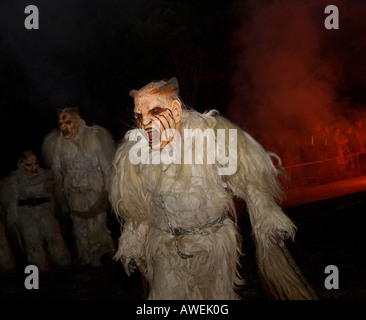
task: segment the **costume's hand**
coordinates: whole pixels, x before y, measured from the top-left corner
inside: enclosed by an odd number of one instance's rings
[[[135,272],[135,271],[137,267],[134,260],[125,256],[122,256],[121,260],[124,267],[124,269],[127,275],[130,276],[131,274],[131,273]]]
[[[275,238],[280,241],[281,241],[288,240],[286,239],[290,238],[290,236],[288,232],[284,230],[276,229],[275,228],[274,234]]]

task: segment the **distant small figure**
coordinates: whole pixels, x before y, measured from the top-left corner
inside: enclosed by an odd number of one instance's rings
[[[326,180],[326,169],[324,161],[326,158],[327,144],[328,146],[327,136],[325,132],[322,128],[320,124],[316,124],[314,128],[313,134],[311,136],[311,140],[310,159],[313,163],[311,167],[316,178],[322,183]]]
[[[361,146],[360,145],[356,135],[352,126],[348,126],[345,135],[348,140],[347,146],[348,144],[349,153],[347,157],[347,166],[349,170],[350,175],[356,175],[359,168],[359,157],[358,157]]]
[[[350,151],[348,145],[348,140],[344,134],[342,132],[340,128],[336,128],[334,134],[334,139],[337,149],[337,164],[339,169],[338,174],[339,174],[338,178],[345,178],[346,175],[347,161]]]
[[[325,154],[324,173],[325,177],[324,182],[330,182],[334,180],[336,175],[337,175],[337,163],[336,158],[338,153],[334,138],[334,134],[332,129],[328,126],[327,125],[324,129],[324,133],[326,137],[327,144],[325,147]]]
[[[354,131],[359,145],[359,149],[358,152],[361,153],[366,153],[366,128],[363,121],[362,120],[358,120],[356,123],[356,126]]]
[[[37,156],[34,151],[25,151],[19,156],[18,169],[13,172],[5,179],[2,187],[0,193],[1,202],[6,212],[6,220],[7,224],[18,238],[18,242],[26,254],[28,264],[36,265],[42,271],[50,270],[52,266],[57,267],[65,267],[70,264],[71,260],[70,254],[60,230],[58,221],[55,216],[54,209],[54,200],[53,195],[54,179],[51,171],[40,168]]]
[[[314,161],[321,160],[325,158],[325,149],[327,145],[327,138],[325,134],[322,129],[320,124],[316,124],[313,134],[311,136],[311,153],[312,161]]]

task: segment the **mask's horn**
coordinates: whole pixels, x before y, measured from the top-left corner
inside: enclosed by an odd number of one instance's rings
[[[131,97],[135,97],[136,93],[137,95],[137,90],[134,90],[134,89],[130,91],[129,94]]]
[[[169,80],[163,85],[162,86],[155,89],[155,93],[164,93],[173,92],[175,91],[177,93],[179,89],[179,86],[178,81],[175,76]]]

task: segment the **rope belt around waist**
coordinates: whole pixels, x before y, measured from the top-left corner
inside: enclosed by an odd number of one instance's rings
[[[18,200],[18,206],[36,207],[37,206],[46,203],[51,202],[50,198],[48,197],[37,198],[35,197],[30,197],[26,199],[22,199]]]
[[[165,218],[169,228],[167,231],[168,233],[172,234],[175,240],[175,245],[177,252],[180,257],[184,259],[191,258],[195,255],[191,254],[186,254],[182,252],[179,248],[178,243],[178,237],[184,235],[190,234],[195,235],[207,236],[215,232],[222,227],[223,222],[226,217],[226,211],[218,218],[201,226],[194,228],[188,229],[180,228],[173,228],[167,214],[167,212],[164,201],[161,196],[160,198]],[[207,231],[203,231],[204,229],[217,225],[213,232]]]

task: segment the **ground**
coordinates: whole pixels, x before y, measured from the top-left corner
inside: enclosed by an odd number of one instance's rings
[[[365,228],[366,190],[338,197],[285,208],[285,212],[294,220],[298,228],[297,236],[294,243],[287,242],[288,248],[304,275],[312,286],[320,300],[366,300],[365,269],[366,235]],[[27,290],[24,286],[24,281],[27,276],[24,272],[24,266],[20,266],[16,272],[10,273],[4,272],[0,273],[0,301],[70,300],[75,301],[137,301],[143,299],[144,295],[141,275],[137,272],[130,277],[127,277],[120,263],[107,262],[103,267],[76,267],[63,270],[56,270],[39,274],[39,290]],[[266,300],[270,299],[262,288],[258,275],[254,255],[254,248],[250,233],[250,225],[242,203],[238,203],[238,207],[241,211],[239,222],[243,241],[242,274],[247,283],[238,291],[243,300]],[[325,269],[329,264],[337,267],[339,271],[339,289],[327,290],[323,284],[327,276]]]

